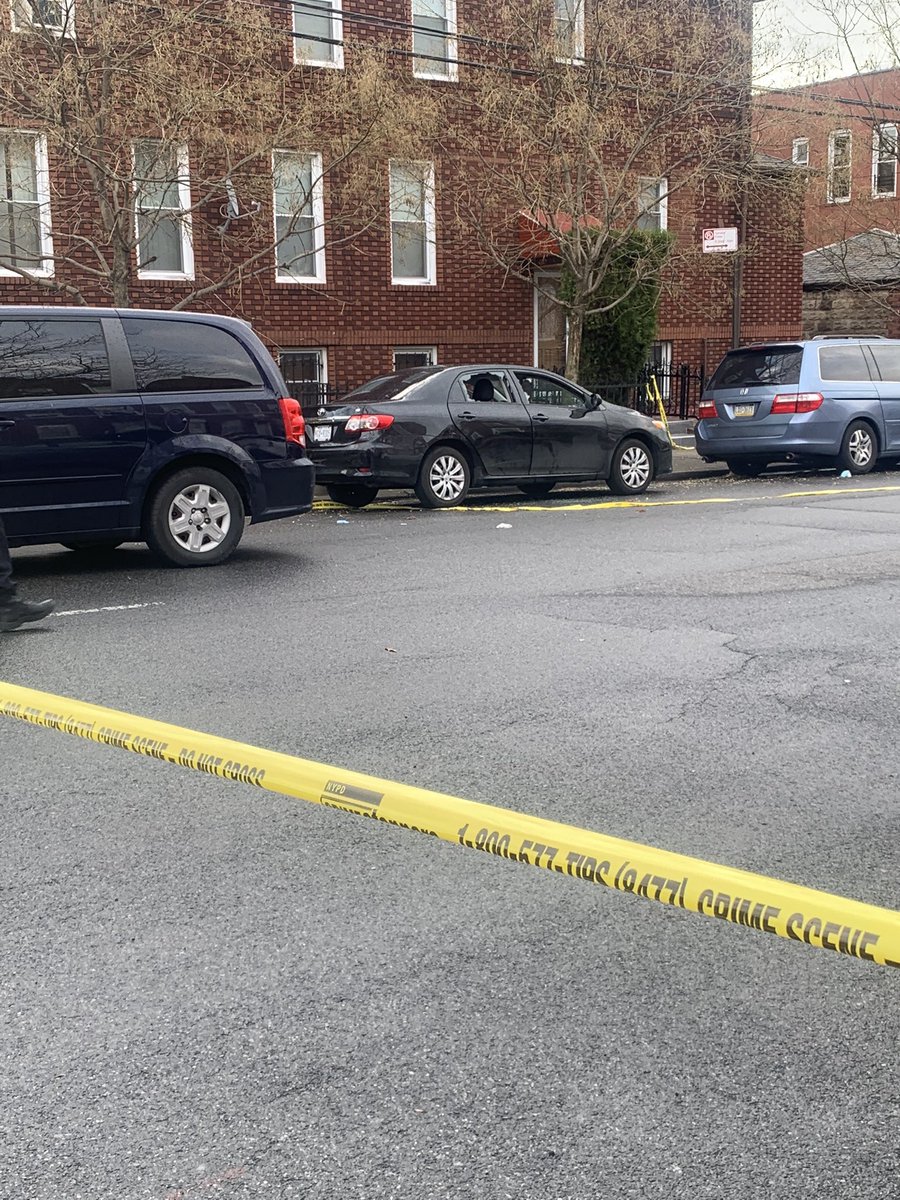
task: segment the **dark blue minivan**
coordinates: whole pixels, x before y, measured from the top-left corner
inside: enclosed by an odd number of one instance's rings
[[[310,511],[315,471],[306,455],[304,421],[269,353],[247,324],[237,319],[196,313],[57,307],[0,307],[0,510],[11,546],[59,543],[83,551],[141,539],[166,562],[180,566],[204,566],[222,562],[235,550],[247,519],[255,523]]]

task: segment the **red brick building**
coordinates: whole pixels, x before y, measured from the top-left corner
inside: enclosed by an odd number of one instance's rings
[[[272,147],[269,193],[256,202],[261,221],[278,234],[268,268],[202,296],[189,306],[242,315],[281,356],[286,375],[347,389],[378,373],[419,362],[509,361],[557,366],[563,329],[557,311],[539,303],[534,288],[490,265],[454,222],[450,182],[462,165],[449,152],[407,162],[385,156],[382,173],[382,222],[371,222],[360,236],[347,240],[329,238],[331,199],[317,155]],[[710,370],[732,341],[734,317],[734,258],[700,254],[703,228],[738,226],[742,249],[739,309],[740,341],[797,337],[800,326],[801,263],[798,226],[784,210],[783,174],[769,163],[745,200],[723,198],[716,187],[666,192],[664,180],[640,180],[658,187],[659,202],[647,209],[650,225],[675,231],[680,251],[678,274],[667,282],[655,355],[660,363]],[[360,0],[359,6],[342,8],[339,0],[270,0],[268,8],[284,40],[273,47],[273,66],[298,61],[307,77],[350,70],[356,39],[391,43],[395,70],[406,73],[414,87],[465,103],[469,29],[483,27],[484,8],[470,0]],[[214,276],[229,213],[241,214],[244,197],[220,194],[198,204],[194,147],[186,143],[161,166],[158,145],[146,130],[135,130],[134,162],[147,158],[134,198],[137,228],[145,222],[146,239],[135,250],[129,301],[133,306],[173,308]],[[53,257],[74,233],[74,209],[65,203],[57,166],[38,122],[28,115],[8,110],[0,137],[6,200],[0,194],[0,303],[71,303],[71,295],[45,286],[64,270]],[[32,53],[28,32],[38,26],[60,38],[78,35],[79,0],[17,0],[12,29],[21,33],[24,60]],[[546,0],[557,25],[576,46],[585,0]],[[86,303],[111,303],[104,282],[86,274],[78,289]],[[733,6],[719,5],[723,23],[746,20],[750,5],[741,0]],[[553,260],[537,264],[535,270],[553,271]]]
[[[900,234],[900,169],[898,165],[898,130],[900,126],[900,68],[892,68],[761,95],[754,103],[754,137],[759,150],[787,159],[806,172],[804,250],[818,249],[876,228]]]

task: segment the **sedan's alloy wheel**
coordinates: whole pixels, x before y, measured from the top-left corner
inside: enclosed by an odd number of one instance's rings
[[[440,455],[432,464],[429,473],[429,484],[436,497],[445,502],[450,502],[456,500],[463,494],[466,484],[466,476],[464,467],[457,457],[450,455]]]
[[[621,457],[619,469],[623,482],[631,489],[637,490],[643,487],[650,478],[652,466],[648,452],[640,445],[634,444],[627,447]]]

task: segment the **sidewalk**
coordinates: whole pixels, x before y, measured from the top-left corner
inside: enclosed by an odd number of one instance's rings
[[[673,451],[673,471],[661,478],[668,480],[677,480],[699,478],[711,478],[729,474],[728,469],[723,463],[707,463],[697,455],[694,446],[693,431],[695,420],[669,420],[669,427],[675,447]]]

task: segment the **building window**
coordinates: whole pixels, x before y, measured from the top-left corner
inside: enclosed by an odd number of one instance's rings
[[[0,275],[19,275],[22,270],[35,275],[48,276],[52,274],[52,242],[50,229],[49,180],[46,143],[43,137],[32,133],[0,132]]]
[[[436,347],[405,346],[393,348],[393,370],[398,371],[413,368],[434,366],[437,361],[437,352]]]
[[[194,270],[190,218],[191,205],[187,146],[173,146],[157,140],[144,139],[133,144],[138,275],[142,278],[177,279],[192,279]]]
[[[667,213],[668,187],[666,178],[641,177],[638,182],[638,197],[637,201],[638,215],[635,224],[636,229],[644,231],[659,231],[667,229]]]
[[[839,203],[848,202],[851,197],[852,134],[848,131],[833,131],[829,136],[827,186],[827,199],[829,203]]]
[[[554,0],[554,41],[558,61],[574,63],[583,61],[585,48],[584,0]]]
[[[329,397],[328,386],[327,353],[324,348],[298,348],[281,350],[279,357],[281,370],[289,389],[290,394],[298,400],[303,408],[327,403]]]
[[[792,143],[792,164],[805,167],[809,165],[809,138],[795,138]]]
[[[874,197],[895,197],[897,192],[898,152],[898,125],[893,123],[881,123],[875,126],[873,133],[873,181],[872,188]]]
[[[294,62],[310,65],[340,68],[344,67],[343,42],[343,21],[340,0],[299,0],[293,7]]]
[[[321,156],[276,150],[273,155],[274,209],[276,247],[276,279],[282,282],[325,282],[323,181]]]
[[[458,77],[456,26],[456,0],[412,0],[414,72],[417,77],[455,81]]]
[[[12,31],[37,30],[56,36],[72,36],[74,32],[74,0],[13,0],[12,7]]]
[[[389,166],[392,273],[392,282],[403,284],[435,284],[435,240],[434,177],[433,164],[427,163],[391,162]]]

